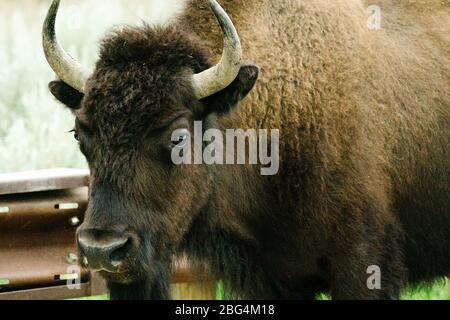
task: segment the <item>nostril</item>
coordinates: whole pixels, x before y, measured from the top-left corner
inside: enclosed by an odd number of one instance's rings
[[[135,254],[140,244],[140,240],[136,233],[129,232],[127,233],[112,231],[92,229],[84,229],[79,231],[77,238],[80,252],[80,256],[84,258],[83,265],[94,271],[103,270],[110,272],[118,272],[121,267],[127,263],[131,255]]]
[[[119,244],[112,250],[111,249],[110,255],[109,257],[112,265],[116,267],[120,265],[127,257],[128,253],[132,250],[133,242],[132,238],[127,238],[127,239],[123,241]]]

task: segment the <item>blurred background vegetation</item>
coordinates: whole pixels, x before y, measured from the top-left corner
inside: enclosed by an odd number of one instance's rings
[[[70,130],[74,122],[71,113],[56,102],[47,89],[47,83],[55,78],[46,62],[41,49],[41,27],[51,0],[0,0],[0,173],[62,167],[75,168],[87,167]],[[112,27],[125,24],[139,24],[143,21],[162,21],[166,12],[159,10],[157,0],[110,0],[106,1],[90,0],[64,0],[61,5],[57,28],[58,37],[63,47],[81,62],[92,67],[97,59],[99,39]],[[435,287],[410,290],[404,294],[404,299],[450,299],[450,282],[440,281]]]
[[[0,0],[0,173],[16,171],[62,167],[86,167],[85,161],[78,150],[72,134],[67,133],[72,129],[74,121],[70,112],[61,106],[49,93],[47,85],[55,77],[46,62],[41,49],[41,33],[42,25],[51,0]],[[85,0],[81,1],[65,0],[61,3],[60,12],[56,27],[59,39],[63,47],[73,56],[86,65],[93,67],[97,57],[99,39],[110,29],[117,25],[130,24],[140,24],[143,20],[156,21],[164,19],[165,12],[157,9],[157,0],[111,0],[105,1]]]

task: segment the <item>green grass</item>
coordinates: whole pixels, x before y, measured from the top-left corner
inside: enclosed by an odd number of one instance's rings
[[[401,300],[450,300],[450,279],[445,281],[437,281],[435,285],[427,288],[411,288],[405,291],[401,296]],[[217,287],[217,300],[222,300],[225,296],[223,286],[220,282]],[[317,296],[317,300],[331,300],[330,295],[326,294],[321,294]]]
[[[72,135],[67,132],[73,128],[73,119],[72,114],[54,100],[47,90],[47,83],[55,78],[43,56],[41,46],[41,28],[50,0],[0,0],[0,165],[0,173],[36,169],[63,167],[87,167],[85,162]],[[158,12],[150,7],[151,2],[139,0],[109,0],[105,8],[105,1],[91,0],[64,0],[61,5],[60,19],[57,24],[57,32],[62,45],[74,56],[84,64],[92,66],[97,58],[98,40],[111,26],[127,23],[138,23],[142,19],[158,17]],[[450,299],[450,290],[448,282],[446,287],[437,285],[430,289],[410,290],[402,298],[407,299]],[[218,299],[223,298],[223,292],[218,290]],[[106,295],[90,299],[107,299]]]
[[[405,300],[450,300],[450,280],[444,281],[438,281],[435,285],[428,288],[415,289],[411,289],[404,293],[402,298]]]
[[[448,280],[444,283],[438,283],[433,286],[429,288],[413,289],[406,290],[401,296],[401,300],[450,300],[450,281]],[[330,295],[322,294],[317,297],[319,301],[320,300],[330,300]]]

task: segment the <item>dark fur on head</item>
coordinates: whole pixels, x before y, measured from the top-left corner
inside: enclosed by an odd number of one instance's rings
[[[99,58],[93,75],[88,81],[85,97],[58,80],[49,84],[51,92],[77,114],[76,130],[80,139],[80,148],[89,162],[93,181],[90,203],[85,224],[101,227],[107,226],[106,215],[102,211],[118,211],[117,206],[130,215],[134,212],[131,225],[138,230],[143,239],[140,252],[134,261],[139,263],[135,270],[126,271],[133,274],[117,278],[109,276],[109,287],[113,298],[141,297],[164,298],[167,294],[171,256],[181,243],[184,236],[178,229],[188,229],[196,216],[208,202],[210,174],[207,168],[192,170],[191,174],[198,177],[185,187],[195,194],[181,194],[178,211],[186,217],[182,219],[171,211],[172,217],[157,216],[153,211],[165,211],[165,206],[170,207],[159,184],[166,182],[180,169],[172,168],[166,147],[170,144],[170,140],[165,140],[166,145],[161,146],[156,138],[165,132],[178,117],[190,120],[203,120],[211,126],[217,126],[210,116],[227,114],[251,91],[258,77],[259,69],[253,65],[243,65],[237,78],[228,88],[201,101],[195,100],[190,83],[190,76],[211,67],[212,54],[201,40],[175,27],[155,28],[145,26],[140,28],[127,27],[113,33],[103,40]],[[150,244],[145,232],[153,234],[163,233],[158,244]],[[163,187],[167,192],[180,193],[175,189],[184,184],[182,179],[177,183]],[[109,215],[115,217],[117,224],[130,224],[129,218],[119,217],[120,211]],[[164,253],[158,255],[155,261],[150,260],[156,249]],[[146,215],[139,212],[142,207],[149,211]],[[136,276],[139,283],[130,283]],[[125,199],[129,204],[118,204]],[[165,164],[161,168],[160,160]]]

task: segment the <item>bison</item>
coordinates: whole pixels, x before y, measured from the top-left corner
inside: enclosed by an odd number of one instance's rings
[[[49,84],[50,92],[76,115],[74,134],[91,169],[90,199],[86,217],[76,236],[85,263],[106,278],[112,299],[168,299],[172,257],[182,254],[223,282],[230,297],[257,299],[314,299],[320,292],[329,292],[334,299],[397,299],[405,286],[434,281],[450,274],[450,25],[449,4],[440,0],[414,1],[378,0],[382,12],[381,29],[372,31],[367,24],[367,0],[282,0],[222,0],[223,8],[214,0],[178,1],[182,8],[165,24],[123,28],[111,32],[103,40],[95,71],[76,63],[57,43],[54,26],[60,0],[54,0],[43,27],[43,45],[48,62],[60,79]],[[280,169],[278,175],[262,176],[259,165],[173,165],[170,153],[189,138],[195,121],[201,121],[205,129],[280,129]],[[177,142],[170,138],[175,129],[187,132]]]

